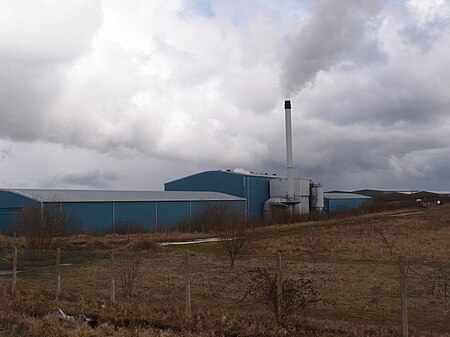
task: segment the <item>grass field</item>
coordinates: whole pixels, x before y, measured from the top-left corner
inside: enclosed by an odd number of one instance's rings
[[[33,252],[25,250],[25,240],[0,237],[0,270],[11,269],[11,246],[19,246],[17,293],[13,295],[9,292],[11,275],[0,276],[0,336],[281,336],[272,307],[244,298],[245,290],[251,282],[255,268],[266,268],[275,273],[277,251],[282,253],[283,279],[310,278],[321,300],[302,311],[295,312],[288,320],[283,335],[298,336],[401,336],[399,255],[403,255],[408,264],[406,285],[410,336],[450,336],[450,295],[448,273],[450,269],[450,206],[373,214],[253,229],[253,251],[231,268],[227,257],[216,243],[158,247],[155,242],[193,239],[206,236],[204,233],[168,233],[94,238],[83,236],[62,239],[56,243],[62,250],[62,289],[60,301],[55,302],[55,251]],[[49,314],[54,306],[71,315],[83,314],[98,319],[100,323],[95,329],[77,321],[61,321]],[[190,252],[190,274],[192,305],[192,315],[185,315],[185,252]],[[117,300],[114,304],[109,301],[109,250],[115,250],[115,268]],[[137,267],[132,295],[126,296],[121,281],[122,276],[130,276],[132,266]]]

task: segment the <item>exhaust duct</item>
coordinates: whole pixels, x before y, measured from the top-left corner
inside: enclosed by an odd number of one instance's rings
[[[291,113],[291,103],[289,99],[284,102],[285,116],[286,140],[287,165],[287,202],[294,202],[294,193],[293,178],[292,174],[293,168],[292,136]]]

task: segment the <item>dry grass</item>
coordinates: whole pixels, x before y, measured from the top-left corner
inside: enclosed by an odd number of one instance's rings
[[[450,316],[450,298],[445,299],[442,286],[431,293],[432,281],[428,276],[435,266],[448,262],[450,249],[450,208],[438,207],[402,217],[393,217],[386,213],[312,223],[260,228],[255,231],[255,253],[239,261],[232,270],[226,257],[217,253],[216,244],[207,244],[179,247],[155,248],[154,241],[186,240],[197,237],[183,234],[171,234],[172,236],[137,235],[96,238],[81,236],[64,239],[62,262],[72,264],[62,267],[62,294],[60,302],[54,303],[55,278],[52,253],[40,259],[40,263],[27,266],[24,251],[18,267],[29,271],[18,274],[18,295],[8,295],[9,277],[0,277],[0,336],[220,336],[280,336],[271,309],[241,300],[253,268],[258,267],[274,266],[274,253],[279,250],[283,251],[283,277],[294,278],[304,273],[312,278],[323,301],[291,318],[289,325],[289,336],[392,336],[400,334],[400,315],[398,255],[404,254],[409,262],[407,288],[411,336],[449,336]],[[109,304],[108,281],[109,265],[107,252],[110,248],[116,251],[116,265],[124,265],[135,255],[128,250],[141,250],[142,262],[133,296],[127,298],[119,293],[116,304]],[[60,322],[49,316],[50,308],[60,306],[67,314],[83,314],[100,319],[101,325],[94,329],[79,322]],[[184,315],[184,255],[179,250],[191,250],[191,286],[193,315]],[[381,232],[392,246],[393,257],[386,247],[380,252]],[[10,239],[0,237],[0,245],[11,247]],[[10,256],[0,253],[0,258],[9,261]]]
[[[403,255],[408,258],[418,260],[438,260],[445,261],[449,259],[450,241],[450,208],[438,207],[433,209],[421,210],[406,216],[398,216],[391,214],[375,215],[356,217],[338,221],[329,220],[329,221],[303,225],[285,226],[273,229],[273,235],[268,235],[257,242],[257,249],[269,253],[280,251],[285,253],[308,254],[312,252],[317,255],[334,256],[342,256],[360,258],[387,258],[391,255],[387,246],[382,243],[384,235],[391,247],[395,256]]]

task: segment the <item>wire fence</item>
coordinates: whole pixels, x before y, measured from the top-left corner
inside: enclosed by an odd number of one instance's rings
[[[64,301],[75,301],[80,298],[94,298],[100,303],[132,301],[141,305],[147,305],[158,308],[192,311],[202,310],[212,313],[240,312],[256,319],[276,319],[276,308],[269,303],[258,302],[256,297],[249,293],[257,275],[264,271],[277,282],[285,280],[310,280],[318,299],[303,312],[293,314],[292,319],[300,319],[305,316],[320,320],[343,321],[400,329],[406,316],[408,321],[407,329],[418,331],[434,331],[448,333],[450,325],[450,264],[436,261],[403,261],[403,271],[398,260],[369,260],[322,256],[281,255],[281,265],[277,265],[277,256],[269,255],[248,256],[237,261],[232,269],[227,255],[207,254],[189,254],[182,252],[102,252],[61,250],[58,264],[58,251],[34,251],[22,249],[0,249],[0,285],[17,292],[35,290],[54,294],[55,298]],[[402,284],[405,302],[402,307]]]

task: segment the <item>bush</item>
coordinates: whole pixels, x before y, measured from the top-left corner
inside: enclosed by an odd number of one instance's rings
[[[251,271],[252,275],[252,279],[247,286],[245,292],[243,299],[259,304],[267,305],[274,314],[278,324],[285,329],[288,317],[294,313],[305,311],[310,305],[319,301],[318,293],[315,289],[312,279],[302,275],[296,279],[288,279],[282,280],[282,294],[280,303],[281,305],[280,315],[278,315],[277,275],[276,273],[267,268],[257,268]]]
[[[145,231],[143,225],[139,223],[131,221],[119,221],[114,224],[114,233],[117,234],[123,235],[130,234],[137,234],[144,233]]]
[[[142,258],[139,253],[135,253],[128,257],[123,262],[119,268],[120,288],[122,295],[128,298],[130,298],[132,295],[136,280],[140,272],[142,264]]]
[[[234,268],[235,261],[241,258],[250,253],[253,248],[254,242],[252,233],[250,227],[243,222],[239,222],[234,224],[229,225],[226,229],[219,233],[219,248],[222,253],[226,254],[230,262],[230,266]]]
[[[59,237],[71,235],[75,233],[79,230],[80,224],[76,221],[75,217],[65,212],[60,203],[50,203],[45,205],[26,208],[23,211],[17,215],[15,223],[13,226],[14,231],[19,235],[26,237],[26,244],[29,249],[40,250],[48,249],[53,239]]]
[[[176,227],[179,230],[192,232],[219,231],[224,230],[237,223],[246,223],[246,217],[243,209],[237,207],[233,207],[225,203],[217,202],[219,203],[205,204],[192,219],[186,219],[179,221]]]

